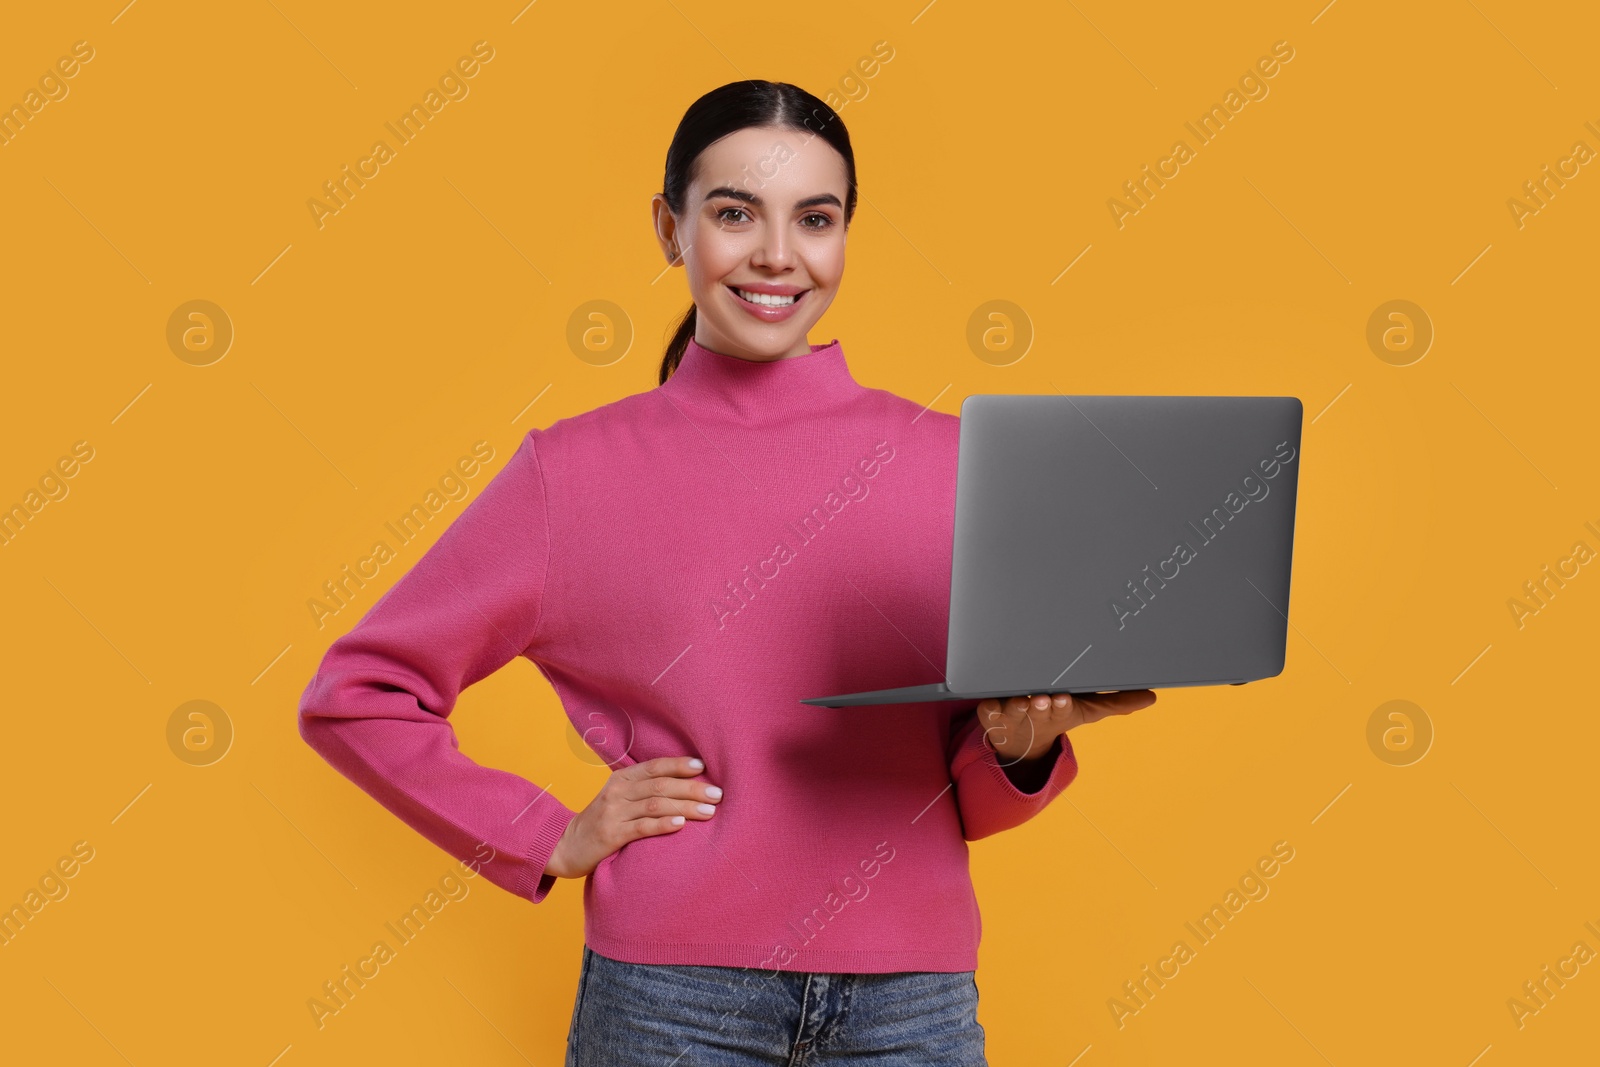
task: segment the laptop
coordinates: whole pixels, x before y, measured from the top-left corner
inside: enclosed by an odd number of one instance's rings
[[[1302,402],[1288,396],[1164,396],[1056,395],[971,395],[961,404],[947,655],[942,681],[908,678],[904,687],[804,699],[806,705],[838,707],[1248,683],[1279,675],[1285,663],[1294,525],[1301,454]]]

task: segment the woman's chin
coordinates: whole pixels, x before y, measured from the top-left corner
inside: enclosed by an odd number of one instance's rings
[[[742,322],[724,323],[712,318],[710,323],[716,335],[727,339],[729,346],[755,357],[777,359],[791,353],[799,346],[805,344],[812,322],[797,319],[776,323]],[[707,321],[702,313],[700,321]]]

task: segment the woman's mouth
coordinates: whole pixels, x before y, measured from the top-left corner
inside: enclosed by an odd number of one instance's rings
[[[805,290],[793,295],[779,295],[760,293],[740,289],[734,286],[724,286],[732,293],[738,304],[751,314],[763,321],[772,322],[782,321],[792,315],[811,290]]]

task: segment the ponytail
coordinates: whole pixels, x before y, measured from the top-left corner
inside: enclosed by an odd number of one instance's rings
[[[668,345],[660,368],[658,384],[664,384],[679,364],[687,348],[688,343],[695,333],[697,317],[697,308],[692,302],[688,310],[677,325],[674,335]]]

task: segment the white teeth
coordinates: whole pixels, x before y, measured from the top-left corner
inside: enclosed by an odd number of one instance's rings
[[[749,302],[774,307],[784,307],[795,303],[798,298],[798,294],[793,296],[781,296],[749,292],[741,289],[735,289],[736,293],[742,298]]]

